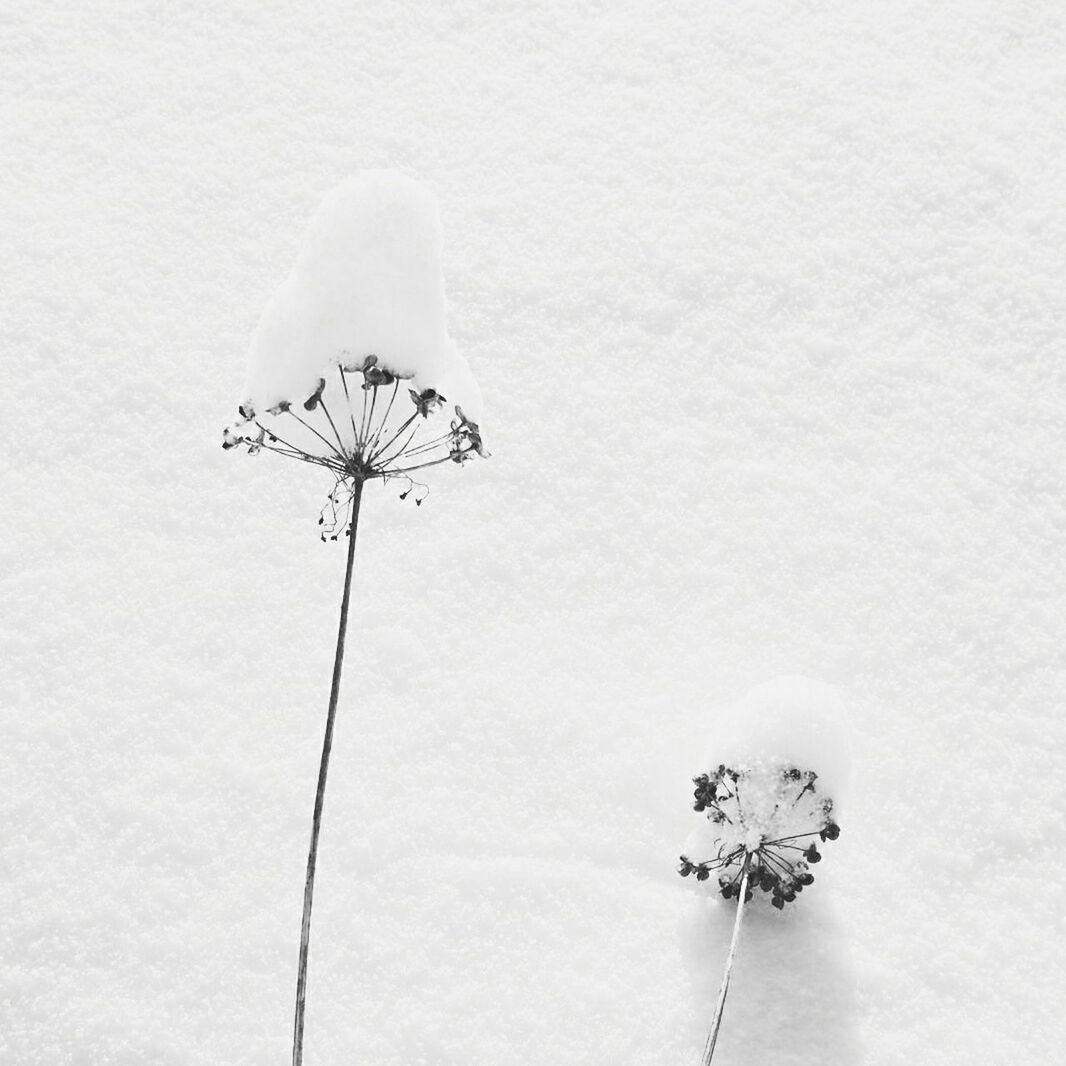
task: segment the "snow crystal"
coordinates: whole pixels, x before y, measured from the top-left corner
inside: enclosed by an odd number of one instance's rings
[[[377,365],[402,378],[411,378],[420,389],[434,388],[476,422],[480,417],[480,394],[466,362],[447,333],[441,258],[441,228],[436,200],[426,185],[393,171],[377,169],[346,180],[326,195],[311,221],[294,268],[269,301],[251,341],[243,405],[259,412],[286,401],[296,405],[306,400],[333,366],[361,367],[368,356],[377,356]]]
[[[820,792],[838,803],[848,787],[850,773],[844,709],[839,693],[834,687],[815,679],[795,675],[779,677],[755,687],[722,714],[713,726],[704,768],[720,765],[737,766],[759,763],[793,766],[818,773]]]

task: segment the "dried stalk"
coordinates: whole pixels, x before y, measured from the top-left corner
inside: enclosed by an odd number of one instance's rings
[[[746,857],[744,864],[732,937],[722,982],[717,1000],[709,1034],[706,1042],[701,1060],[701,1066],[710,1066],[717,1040],[730,981],[731,973],[737,949],[748,888],[750,857]]]
[[[363,480],[359,479],[354,482],[352,499],[347,559],[330,696],[317,785],[304,894],[295,1011],[292,1066],[302,1066],[303,1040],[311,914],[318,845],[326,785],[341,679],[358,523],[363,485]]]

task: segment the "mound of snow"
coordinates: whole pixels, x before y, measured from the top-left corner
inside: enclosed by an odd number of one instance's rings
[[[367,171],[342,183],[326,195],[312,219],[293,270],[269,301],[251,341],[243,404],[259,412],[285,401],[296,405],[308,398],[333,366],[361,367],[367,356],[375,355],[379,365],[423,388],[434,388],[476,421],[480,420],[480,394],[468,367],[447,333],[441,258],[441,229],[436,199],[425,185],[392,170]]]
[[[849,948],[846,930],[837,914],[833,897],[813,886],[797,905],[780,912],[764,906],[750,906],[745,912],[743,930],[713,1061],[714,1066],[748,1066],[764,1060],[783,1066],[849,1066],[898,1060],[867,1056],[856,1020],[862,1015],[857,996],[862,987]],[[735,905],[714,905],[694,892],[678,924],[683,963],[694,1019],[700,1019],[704,1036],[720,986],[736,913]]]
[[[713,725],[705,759],[704,767],[762,764],[795,766],[819,774],[819,792],[833,797],[838,805],[848,786],[850,775],[850,760],[843,703],[837,690],[824,682],[796,675],[779,677],[755,687],[723,713]]]

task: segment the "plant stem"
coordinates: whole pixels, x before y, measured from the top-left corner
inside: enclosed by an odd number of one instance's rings
[[[341,678],[357,531],[363,485],[362,479],[354,482],[347,558],[331,690],[319,771],[306,876],[303,907],[296,996],[292,1066],[301,1066],[303,1055],[303,1038],[310,928],[316,860],[326,784]]]
[[[709,1033],[701,1060],[701,1066],[707,1066],[711,1063],[720,1027],[734,960],[738,945],[748,885],[750,856],[745,857],[736,915],[728,957]]]

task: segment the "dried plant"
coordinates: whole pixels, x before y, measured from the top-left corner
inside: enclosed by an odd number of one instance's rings
[[[715,855],[703,858],[681,855],[678,871],[684,878],[694,874],[697,881],[707,881],[715,873],[722,898],[737,900],[737,910],[725,969],[701,1063],[706,1066],[711,1063],[719,1032],[745,908],[758,889],[768,896],[773,907],[782,910],[815,881],[810,868],[822,860],[817,844],[838,838],[840,830],[833,817],[833,799],[818,794],[816,772],[791,766],[759,762],[736,768],[719,765],[716,771],[695,776],[694,810],[705,814],[717,832]]]
[[[486,457],[479,428],[457,405],[449,417],[446,398],[431,388],[416,390],[372,356],[338,364],[327,402],[327,381],[325,377],[297,409],[287,400],[259,413],[246,404],[239,408],[239,420],[224,430],[224,449],[245,448],[250,455],[268,451],[326,469],[335,479],[319,519],[321,541],[337,541],[343,532],[349,540],[332,679],[315,799],[302,914],[294,1026],[293,1065],[302,1066],[310,928],[317,855],[326,784],[340,688],[358,526],[364,486],[368,481],[402,482],[401,500],[413,494],[415,503],[421,505],[429,488],[411,476],[445,463],[463,464],[476,456]]]

